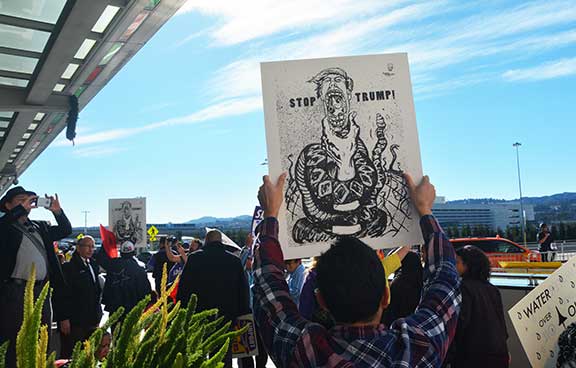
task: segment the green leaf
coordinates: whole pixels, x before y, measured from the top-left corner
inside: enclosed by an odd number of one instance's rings
[[[229,349],[229,346],[230,340],[228,337],[225,342],[214,356],[207,361],[202,364],[200,368],[214,368],[218,367],[218,363],[219,363],[223,360]]]
[[[56,359],[56,352],[54,351],[52,352],[51,352],[46,361],[46,368],[50,368],[54,367],[54,363]]]
[[[8,340],[6,341],[0,345],[0,368],[6,368],[6,355],[7,351],[10,341]]]
[[[218,330],[212,334],[201,344],[201,348],[205,353],[209,353],[211,351],[206,350],[206,346],[208,346],[208,345],[219,337],[224,335],[224,334],[230,330],[231,322],[232,321],[229,321],[225,324]]]
[[[182,354],[182,353],[179,352],[176,357],[176,358],[172,367],[175,368],[184,368],[184,358]],[[0,368],[2,368],[1,366]]]
[[[113,365],[115,367],[119,367],[123,364],[126,364],[129,358],[132,358],[128,355],[129,351],[129,346],[131,341],[135,336],[134,332],[141,314],[150,300],[150,296],[148,295],[137,304],[128,314],[122,324],[122,328],[117,343],[114,347],[116,351],[114,358]],[[136,334],[140,333],[136,330]]]
[[[197,295],[193,293],[190,297],[188,304],[186,309],[187,311],[186,325],[190,325],[192,324],[192,320],[191,320],[194,315],[196,311],[197,303]]]
[[[205,331],[206,335],[210,335],[212,333],[221,325],[224,320],[224,316],[222,316],[212,322],[208,323],[205,327]]]

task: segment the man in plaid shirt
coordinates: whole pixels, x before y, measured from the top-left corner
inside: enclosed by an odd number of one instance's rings
[[[430,211],[435,198],[435,189],[426,176],[417,187],[407,174],[405,178],[411,194],[412,202],[421,217],[420,223],[425,243],[423,250],[426,257],[423,297],[415,313],[407,318],[398,319],[388,328],[380,324],[381,316],[388,303],[388,292],[384,278],[384,271],[375,252],[361,241],[353,238],[342,238],[320,257],[317,267],[317,299],[322,306],[331,312],[337,323],[336,327],[328,330],[303,318],[291,298],[283,273],[284,261],[280,245],[277,239],[278,227],[277,217],[283,199],[284,173],[275,185],[266,175],[258,196],[266,218],[259,226],[259,245],[255,253],[254,314],[268,352],[278,367],[440,367],[454,335],[458,317],[460,300],[459,280],[455,265],[455,254],[452,246]]]

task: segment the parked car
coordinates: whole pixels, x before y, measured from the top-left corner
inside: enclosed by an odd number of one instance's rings
[[[484,251],[490,260],[491,266],[494,268],[500,268],[499,261],[506,261],[529,262],[541,261],[541,256],[539,252],[528,249],[510,240],[498,236],[496,237],[474,238],[459,238],[450,240],[454,247],[457,249],[466,245],[473,245]]]

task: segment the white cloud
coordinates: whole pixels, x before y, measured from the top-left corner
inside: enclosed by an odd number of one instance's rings
[[[174,44],[174,47],[179,47],[191,41],[201,37],[207,34],[208,32],[208,30],[202,30],[193,33],[189,35],[183,39]]]
[[[231,45],[275,34],[313,29],[331,24],[337,24],[348,19],[374,13],[381,10],[392,8],[398,4],[406,2],[406,0],[333,0],[329,2],[322,0],[292,0],[288,1],[266,0],[248,0],[240,1],[218,0],[189,0],[176,14],[184,14],[190,12],[196,12],[217,17],[221,20],[221,24],[214,29],[212,36],[218,45]]]
[[[254,49],[248,48],[244,56],[217,70],[207,89],[217,98],[227,98],[258,95],[261,87],[259,65],[260,61],[282,60],[351,55],[362,53],[408,52],[414,84],[420,91],[431,89],[447,91],[480,82],[474,72],[456,76],[442,76],[449,66],[466,63],[472,64],[471,69],[491,69],[490,78],[498,77],[500,68],[520,59],[525,59],[535,53],[541,53],[576,42],[576,30],[561,28],[576,20],[576,9],[571,1],[532,2],[506,9],[489,9],[480,13],[469,5],[440,1],[418,3],[401,6],[373,17],[360,17],[329,28],[314,32],[300,32],[300,36],[281,43],[274,39],[270,43],[262,42]],[[443,21],[450,12],[456,13],[457,21]],[[431,83],[429,87],[421,85]]]
[[[224,117],[240,115],[258,110],[262,108],[262,101],[260,97],[249,97],[251,98],[232,99],[220,102],[212,105],[188,115],[169,119],[132,128],[114,129],[95,133],[83,136],[77,136],[74,143],[79,146],[106,142],[124,138],[165,127],[172,126],[198,123]],[[62,139],[54,143],[54,146],[69,146],[70,142]]]
[[[574,58],[566,58],[549,62],[533,67],[506,71],[502,76],[505,80],[512,81],[536,81],[576,75],[576,57]]]
[[[265,61],[299,59],[351,55],[357,52],[375,46],[373,42],[383,37],[369,37],[374,34],[386,34],[386,38],[401,37],[401,33],[389,30],[392,26],[419,20],[437,13],[446,5],[442,0],[423,4],[412,5],[394,10],[384,15],[372,17],[363,20],[347,22],[333,29],[295,40],[263,49],[254,54],[233,62],[215,72],[215,77],[209,81],[209,89],[213,95],[222,98],[228,98],[260,94],[261,84],[259,63]]]

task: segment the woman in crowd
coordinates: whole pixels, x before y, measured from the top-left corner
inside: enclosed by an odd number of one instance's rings
[[[174,264],[169,271],[168,278],[168,284],[172,284],[181,273],[187,260],[188,254],[192,253],[199,249],[201,245],[200,240],[194,238],[189,242],[184,242],[183,244],[177,243],[177,247],[178,255],[173,254],[169,244],[166,241],[164,244],[168,260]]]
[[[382,322],[387,326],[397,319],[406,317],[414,312],[420,301],[423,281],[423,271],[419,254],[409,251],[404,257],[401,262],[401,267],[395,273],[394,278],[390,284],[390,303],[384,312]]]
[[[321,324],[327,328],[333,327],[335,323],[329,312],[322,308],[320,306],[317,301],[315,293],[316,287],[316,264],[319,257],[313,257],[311,265],[307,272],[300,296],[298,307],[301,315],[305,318],[313,322],[316,322]]]
[[[470,368],[482,367],[499,368],[507,368],[510,360],[506,341],[508,337],[505,322],[503,306],[499,289],[489,282],[490,272],[490,262],[487,256],[477,247],[468,245],[456,250],[457,258],[457,269],[462,278],[461,288],[462,296],[461,310],[456,333],[444,365],[453,368],[465,367]]]

